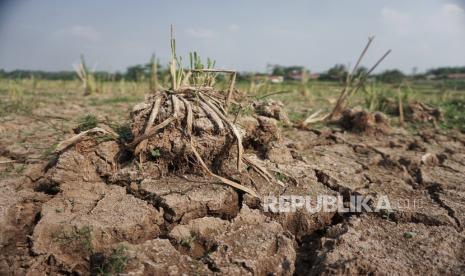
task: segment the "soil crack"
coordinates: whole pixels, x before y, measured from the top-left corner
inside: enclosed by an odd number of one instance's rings
[[[428,192],[432,200],[447,211],[448,215],[454,220],[458,229],[462,230],[463,226],[461,225],[460,221],[455,215],[455,211],[444,202],[440,197],[440,193],[442,193],[442,188],[438,183],[434,183],[429,186],[426,189]]]

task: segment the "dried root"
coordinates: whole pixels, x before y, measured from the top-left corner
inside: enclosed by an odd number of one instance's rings
[[[255,170],[268,182],[272,182],[273,176],[263,168],[243,157],[242,133],[228,116],[225,108],[226,98],[216,91],[208,87],[194,88],[188,87],[172,91],[168,90],[159,92],[148,99],[149,104],[144,104],[145,108],[135,109],[132,115],[132,129],[135,139],[125,146],[143,161],[155,158],[152,153],[156,151],[160,156],[156,156],[156,161],[164,171],[171,170],[175,167],[182,170],[196,163],[200,165],[203,171],[219,180],[223,183],[254,196],[258,196],[253,190],[233,181],[213,173],[212,169],[221,157],[228,153],[231,146],[235,144],[236,162],[235,166],[238,172],[243,172],[244,162]]]

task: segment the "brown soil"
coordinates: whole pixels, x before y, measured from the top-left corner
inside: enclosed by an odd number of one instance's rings
[[[243,134],[244,157],[272,176],[271,182],[257,167],[249,166],[242,174],[236,171],[234,139],[215,131],[215,126],[199,117],[194,126],[199,132],[199,141],[201,155],[215,171],[253,190],[262,197],[269,196],[303,195],[313,197],[320,195],[342,195],[346,204],[352,194],[371,198],[369,205],[385,194],[391,201],[392,212],[386,213],[364,213],[308,212],[304,209],[289,213],[263,212],[263,200],[223,184],[214,178],[203,174],[201,168],[189,157],[174,166],[178,155],[189,156],[189,152],[177,151],[176,143],[164,134],[148,141],[149,148],[160,148],[167,163],[159,162],[145,151],[143,166],[122,145],[99,136],[89,137],[73,145],[47,163],[31,162],[31,158],[18,160],[12,164],[15,173],[5,174],[0,183],[0,275],[87,275],[107,270],[114,273],[119,260],[124,263],[123,272],[132,275],[289,275],[338,274],[431,274],[461,275],[465,273],[465,188],[463,181],[465,174],[465,135],[451,132],[445,133],[433,129],[412,133],[389,126],[385,118],[370,113],[344,112],[342,128],[301,130],[289,128],[282,132],[278,126],[279,113],[266,112],[256,116],[240,118],[237,124]],[[15,140],[23,118],[0,125],[9,134],[0,138],[3,160],[12,160],[29,152],[17,146],[4,146]],[[148,117],[148,112],[139,109],[133,116]],[[36,132],[38,140],[47,145],[44,133]],[[225,142],[219,146],[209,147],[209,134],[216,143]],[[166,135],[182,134],[174,127],[167,130]],[[114,255],[118,248],[124,248],[122,256]],[[406,199],[418,205],[405,205]],[[21,163],[25,167],[22,172],[17,170]],[[219,150],[227,144],[229,150]],[[140,128],[133,123],[133,130]]]

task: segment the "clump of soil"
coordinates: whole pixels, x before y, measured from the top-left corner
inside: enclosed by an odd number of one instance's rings
[[[245,129],[245,134],[243,142],[246,148],[254,149],[261,157],[282,163],[289,163],[293,158],[291,155],[290,150],[286,147],[278,124],[278,120],[272,117],[260,116],[253,117],[249,116],[238,119],[238,125]]]
[[[156,162],[162,172],[166,173],[170,170],[191,170],[196,159],[192,145],[205,163],[210,168],[220,162],[225,153],[230,151],[233,146],[241,144],[241,135],[237,127],[226,119],[226,113],[220,101],[225,101],[216,97],[222,95],[218,91],[206,90],[200,92],[187,89],[182,92],[174,93],[158,92],[150,97],[143,103],[136,106],[131,114],[131,127],[135,140],[131,145],[134,149],[134,154],[140,158],[142,163],[147,162]],[[147,139],[142,138],[145,134]],[[199,94],[203,92],[205,95]]]
[[[287,113],[284,109],[284,104],[280,101],[270,100],[266,100],[264,101],[258,101],[253,103],[253,107],[254,107],[256,113],[259,115],[276,119],[276,120],[281,121],[285,124],[288,125],[291,123],[288,117]]]
[[[145,102],[136,106],[131,113],[131,129],[135,140],[128,144],[142,167],[147,163],[155,164],[162,175],[175,172],[200,172],[205,171],[212,176],[216,177],[226,184],[242,190],[253,195],[254,191],[226,178],[241,177],[247,167],[256,166],[243,158],[244,147],[260,151],[264,155],[271,148],[279,147],[281,141],[280,132],[275,118],[261,116],[250,118],[243,128],[227,113],[226,99],[223,93],[208,87],[204,87],[199,89],[185,88],[174,91],[161,91],[149,96]],[[266,113],[270,116],[284,116],[275,106],[272,114]],[[235,165],[231,166],[233,160]]]
[[[364,110],[348,109],[342,112],[341,118],[339,119],[338,123],[343,129],[354,132],[359,133],[369,134],[373,134],[377,132],[387,132],[389,129],[389,120],[386,115],[380,112],[376,112],[372,113]]]
[[[408,105],[410,112],[411,116],[410,116],[412,121],[417,122],[430,122],[434,124],[435,125],[439,122],[444,120],[444,114],[439,108],[435,108],[421,102],[416,101],[414,102],[410,102]]]

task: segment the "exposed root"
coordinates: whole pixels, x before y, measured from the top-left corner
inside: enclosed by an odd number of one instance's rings
[[[192,133],[193,121],[193,115],[191,103],[186,100],[187,99],[181,98],[181,101],[184,103],[187,114],[186,117],[186,133],[189,137]]]
[[[114,137],[118,137],[117,136],[116,134],[104,129],[99,127],[96,127],[82,132],[68,139],[63,141],[58,144],[55,150],[56,153],[60,153],[71,146],[83,140],[86,136],[90,135],[101,134],[106,135],[110,135]]]
[[[230,180],[215,174],[208,168],[203,160],[200,155],[195,148],[192,138],[191,139],[191,144],[190,142],[191,148],[192,150],[199,163],[208,174],[218,179],[223,183],[227,185],[247,193],[255,197],[259,197],[258,196],[253,190],[233,181]]]
[[[254,170],[268,182],[270,183],[273,181],[274,177],[263,167],[257,164],[250,159],[244,156],[243,159],[246,164],[252,167],[253,171]],[[283,185],[283,184],[278,182],[278,184]]]
[[[161,171],[167,172],[173,170],[184,170],[197,163],[201,165],[202,169],[225,184],[257,197],[256,193],[251,189],[217,174],[213,173],[211,167],[219,160],[224,160],[223,156],[229,153],[231,145],[235,143],[237,148],[235,162],[235,167],[239,173],[242,173],[244,161],[268,182],[275,182],[272,175],[258,165],[243,157],[244,148],[242,142],[242,134],[234,123],[230,120],[225,108],[225,96],[209,87],[194,88],[190,87],[183,87],[176,90],[167,90],[158,92],[148,100],[149,104],[142,108],[133,110],[133,116],[132,131],[135,138],[125,146],[138,157],[141,164],[149,161],[157,163]],[[147,106],[153,107],[149,112]]]
[[[215,122],[215,123],[218,128],[219,132],[223,131],[224,129],[224,125],[217,113],[210,108],[204,101],[200,101],[201,106],[206,113],[207,113],[211,120]]]
[[[237,168],[240,173],[241,170],[243,148],[241,136],[236,127],[228,118],[217,109],[215,105],[212,104],[209,100],[204,98],[201,94],[199,94],[200,98],[211,108],[215,111],[222,120],[227,124],[234,135],[237,141],[237,148],[238,152],[237,157]]]
[[[151,113],[144,133],[146,134],[149,133],[156,118],[157,117],[161,102],[161,97],[157,97],[153,105]],[[135,151],[135,155],[138,156],[143,148],[146,148],[147,146],[148,141],[147,140],[143,140],[136,148]]]
[[[146,134],[144,134],[136,138],[130,143],[128,145],[129,148],[133,148],[138,146],[142,141],[150,138],[156,134],[161,130],[167,126],[176,119],[174,117],[170,117],[159,124],[152,129]]]
[[[173,110],[173,115],[176,119],[180,118],[181,114],[180,113],[180,104],[179,99],[175,94],[171,95]]]

